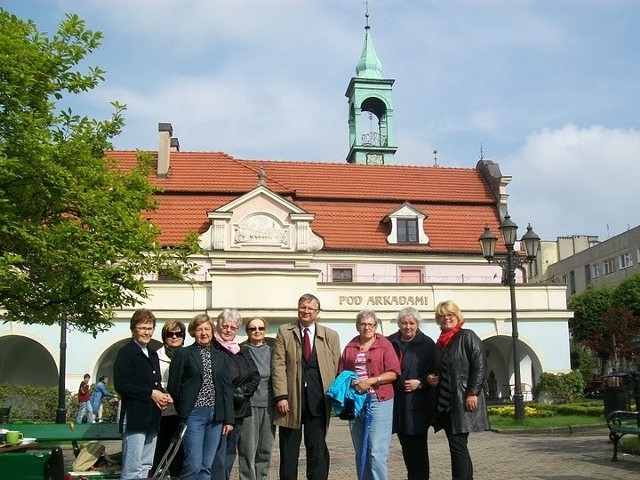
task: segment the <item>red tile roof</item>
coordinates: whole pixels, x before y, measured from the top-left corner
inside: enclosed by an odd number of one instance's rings
[[[499,223],[496,199],[482,173],[475,169],[407,166],[388,166],[283,161],[241,160],[220,152],[171,152],[168,178],[152,178],[164,191],[158,195],[159,209],[149,217],[162,228],[161,242],[168,245],[179,243],[189,231],[205,232],[209,224],[207,213],[254,189],[258,184],[258,172],[263,169],[266,176],[266,187],[316,216],[311,227],[325,242],[324,249],[336,251],[378,251],[448,253],[480,253],[478,239],[487,223],[497,234]],[[389,245],[386,240],[390,227],[382,221],[388,214],[401,206],[405,201],[428,216],[423,224],[430,241],[429,245]],[[108,154],[128,169],[135,164],[136,151],[115,151]]]

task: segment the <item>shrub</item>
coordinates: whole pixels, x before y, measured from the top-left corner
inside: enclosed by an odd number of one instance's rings
[[[561,404],[578,401],[584,399],[584,391],[585,383],[581,373],[575,370],[567,374],[559,373],[561,374],[542,373],[540,380],[535,389],[535,398],[548,400],[549,402]]]
[[[38,422],[55,422],[58,405],[58,387],[38,387],[9,384],[0,384],[0,406],[11,406],[10,421],[15,423]],[[66,390],[65,397],[66,419],[74,421],[78,411],[77,393]],[[103,418],[108,418],[112,412],[112,406],[107,402],[103,402]]]

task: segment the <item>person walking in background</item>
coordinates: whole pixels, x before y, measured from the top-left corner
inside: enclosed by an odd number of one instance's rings
[[[101,412],[102,402],[104,398],[111,399],[115,399],[117,396],[110,392],[107,387],[109,377],[105,375],[101,375],[99,379],[92,392],[90,397],[90,401],[91,407],[95,421],[99,422],[102,421]]]
[[[397,318],[398,331],[388,337],[400,361],[400,374],[395,383],[395,391],[393,421],[393,432],[397,434],[402,450],[408,480],[425,480],[429,478],[428,430],[435,416],[435,389],[428,384],[427,375],[435,372],[435,342],[420,330],[421,315],[414,307],[406,307],[399,311]]]
[[[356,329],[360,333],[347,344],[341,356],[338,371],[348,370],[356,373],[358,378],[350,382],[357,392],[368,395],[363,414],[349,421],[352,440],[356,455],[356,466],[359,480],[384,480],[388,478],[387,459],[391,442],[394,405],[394,389],[393,384],[400,372],[400,362],[390,341],[381,334],[376,333],[378,322],[377,314],[371,310],[361,310],[356,317]]]
[[[434,427],[436,431],[444,429],[448,440],[451,460],[452,476],[453,480],[473,480],[473,467],[468,448],[468,437],[470,432],[484,431],[490,429],[483,389],[486,372],[486,359],[480,338],[471,330],[462,328],[465,320],[459,308],[453,301],[445,301],[438,304],[435,310],[436,321],[442,331],[437,341],[436,362],[439,374],[431,374],[426,378],[430,385],[437,388],[437,418]]]
[[[162,386],[166,391],[168,382],[170,364],[174,353],[178,349],[183,347],[186,331],[186,327],[184,323],[174,320],[170,320],[164,324],[161,334],[163,342],[163,346],[157,351],[159,358],[162,382]],[[174,404],[169,404],[162,412],[161,417],[160,428],[157,439],[153,464],[152,468],[154,472],[166,451],[170,446],[172,439],[178,428],[179,424],[179,420]],[[169,474],[177,476],[181,473],[184,454],[182,445],[169,467]]]
[[[122,401],[120,420],[120,431],[122,435],[122,459],[121,480],[147,478],[153,463],[157,435],[160,425],[161,411],[172,403],[172,398],[162,387],[159,361],[157,353],[148,347],[156,325],[156,318],[150,310],[140,309],[133,313],[130,323],[132,339],[118,351],[114,364],[114,385]]]
[[[83,420],[86,411],[87,423],[93,424],[94,422],[93,412],[90,401],[90,374],[86,373],[83,378],[78,390],[78,413],[76,419],[76,424],[81,424]]]
[[[271,456],[275,435],[275,427],[273,423],[273,394],[271,382],[271,362],[274,339],[266,336],[268,328],[268,323],[264,318],[254,317],[246,325],[245,330],[249,339],[241,345],[246,345],[248,350],[257,366],[260,376],[260,384],[250,400],[251,406],[251,416],[244,421],[240,428],[240,436],[238,445],[239,473],[240,480],[267,480],[269,473]]]
[[[237,446],[240,429],[244,419],[252,415],[250,399],[258,387],[260,380],[260,375],[257,367],[247,347],[238,345],[237,334],[242,325],[242,318],[237,309],[225,309],[218,316],[212,347],[222,352],[230,358],[230,374],[234,391],[233,397],[235,417],[234,429],[229,435],[223,436],[218,446],[213,463],[211,480],[229,480],[231,476],[231,470],[237,454]]]
[[[230,376],[231,364],[230,358],[220,350],[211,348],[214,329],[213,322],[207,314],[198,314],[189,324],[188,330],[190,335],[195,338],[195,343],[187,347],[175,350],[170,366],[168,389],[175,401],[175,406],[179,420],[187,426],[183,442],[185,456],[182,470],[180,480],[210,480],[214,456],[222,437],[227,435],[234,429],[233,389]]]
[[[296,480],[298,476],[298,461],[303,433],[306,452],[306,474],[308,480],[327,480],[330,460],[326,437],[330,417],[331,401],[324,396],[336,376],[341,353],[339,335],[334,330],[316,323],[320,310],[320,302],[313,294],[305,294],[299,298],[297,308],[298,319],[279,328],[274,346],[272,365],[272,385],[276,407],[274,423],[279,427],[279,437],[280,457],[279,476],[280,480]]]

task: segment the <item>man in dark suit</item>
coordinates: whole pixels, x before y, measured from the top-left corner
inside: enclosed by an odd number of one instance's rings
[[[276,337],[272,363],[272,382],[274,398],[276,405],[274,424],[279,426],[280,464],[280,480],[296,480],[298,476],[298,458],[304,428],[304,439],[307,461],[307,480],[327,480],[329,468],[329,453],[326,443],[326,437],[330,414],[330,403],[324,395],[335,378],[341,353],[338,332],[316,323],[320,307],[320,301],[312,294],[304,294],[298,301],[298,320],[281,326]]]
[[[161,376],[158,356],[156,352],[148,348],[156,323],[155,315],[149,310],[141,309],[134,312],[130,322],[132,339],[118,351],[114,365],[114,385],[122,401],[120,421],[120,430],[122,434],[122,464],[121,479],[125,480],[141,478],[146,478],[152,466],[155,449],[156,439],[160,424],[161,411],[173,402],[171,396],[165,392],[161,384]]]

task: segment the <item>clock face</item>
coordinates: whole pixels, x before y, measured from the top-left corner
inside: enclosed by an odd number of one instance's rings
[[[368,153],[366,157],[367,164],[374,165],[382,165],[383,163],[383,155],[381,154],[372,153]]]

